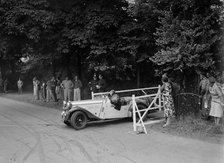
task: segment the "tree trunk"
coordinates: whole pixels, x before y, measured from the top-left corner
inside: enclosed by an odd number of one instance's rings
[[[0,61],[0,78],[3,78],[3,60],[1,56]]]
[[[140,86],[140,66],[137,62],[136,67],[136,72],[137,76],[136,74],[137,78],[137,88],[141,87]]]
[[[53,53],[51,58],[52,62],[51,60],[52,66],[52,75],[55,76],[56,74],[56,69],[55,65],[56,67],[55,62],[53,55]]]
[[[14,60],[10,60],[10,66],[13,77],[16,78],[15,64],[15,61]]]
[[[80,79],[82,79],[82,59],[81,52],[77,54],[77,72]]]

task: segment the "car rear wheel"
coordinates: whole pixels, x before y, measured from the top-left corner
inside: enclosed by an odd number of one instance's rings
[[[73,127],[77,130],[79,130],[85,128],[87,123],[87,117],[84,112],[80,111],[77,111],[73,113],[71,117],[71,123],[72,127]]]

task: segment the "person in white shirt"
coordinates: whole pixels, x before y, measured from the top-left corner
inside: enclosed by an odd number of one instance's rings
[[[70,78],[66,77],[65,80],[62,81],[61,86],[64,90],[64,101],[72,101],[72,97],[71,99],[72,96],[72,94],[73,86],[74,86],[72,81],[68,79]]]
[[[19,78],[18,82],[17,80],[18,93],[18,94],[22,94],[23,81]]]
[[[81,91],[82,83],[78,78],[78,76],[75,76],[74,85],[74,101],[78,101],[81,100]]]
[[[40,82],[35,76],[33,79],[34,93],[34,98],[37,100],[39,100],[39,88]]]

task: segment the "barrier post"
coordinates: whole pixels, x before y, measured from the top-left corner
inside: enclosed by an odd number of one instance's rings
[[[132,114],[133,124],[133,128],[136,133],[136,110],[135,112],[136,108],[135,110],[136,105],[135,107],[136,103],[135,105],[135,95],[132,95],[132,112],[133,116]]]
[[[162,96],[161,92],[161,88],[160,84],[158,88],[159,100],[159,111],[161,111],[162,110],[161,97]]]
[[[92,90],[91,93],[92,101],[94,98],[94,94]]]

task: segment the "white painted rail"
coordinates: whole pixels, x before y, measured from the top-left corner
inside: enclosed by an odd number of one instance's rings
[[[152,87],[152,89],[158,89],[156,94],[151,94],[147,95],[139,96],[132,95],[133,119],[133,129],[136,133],[137,129],[137,127],[142,127],[145,134],[147,134],[147,131],[145,125],[162,122],[163,120],[164,119],[160,120],[156,120],[144,122],[144,118],[147,114],[149,110],[153,110],[157,109],[161,110],[163,106],[162,105],[162,101],[161,86],[157,86],[159,87]],[[140,99],[142,98],[152,98],[152,100],[148,107],[148,108],[140,110],[139,109],[136,102],[136,99]],[[137,114],[139,118],[137,121]]]

